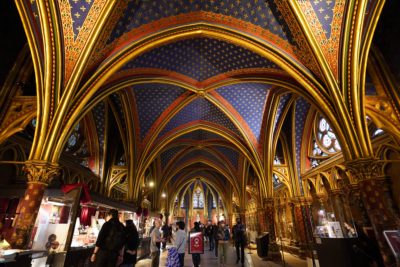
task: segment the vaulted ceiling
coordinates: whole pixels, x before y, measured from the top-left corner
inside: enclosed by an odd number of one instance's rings
[[[346,94],[346,88],[342,86],[348,74],[344,68],[351,27],[353,13],[362,19],[361,25],[365,28],[358,40],[364,45],[369,46],[369,36],[374,30],[373,19],[382,6],[374,1],[365,1],[357,6],[351,1],[340,0],[324,1],[224,0],[150,1],[64,0],[50,3],[38,1],[17,1],[33,56],[36,74],[44,76],[36,82],[42,89],[38,91],[39,104],[53,106],[48,119],[58,118],[50,128],[52,136],[41,143],[48,150],[31,154],[31,159],[45,154],[45,160],[56,160],[71,131],[60,126],[74,125],[84,117],[92,114],[99,142],[99,174],[105,176],[106,146],[110,137],[120,139],[132,180],[127,186],[131,196],[136,196],[148,168],[155,166],[154,177],[162,190],[177,190],[182,181],[198,178],[214,182],[214,186],[228,194],[244,195],[250,168],[260,180],[260,186],[266,190],[273,181],[266,181],[274,153],[273,142],[279,135],[286,116],[293,116],[296,122],[295,139],[296,161],[299,161],[304,122],[309,108],[312,104],[331,121],[343,146],[347,147],[355,134],[350,126],[338,127],[341,120],[347,126],[348,114],[338,114],[345,109],[338,104],[337,94]],[[113,113],[115,124],[107,129],[107,114]],[[369,149],[358,148],[345,153],[350,157]],[[289,105],[295,105],[292,113],[288,113]],[[57,145],[54,140],[63,139],[62,145]]]

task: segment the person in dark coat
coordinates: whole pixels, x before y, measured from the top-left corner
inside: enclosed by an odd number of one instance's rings
[[[218,235],[218,231],[220,224],[220,223],[219,221],[217,225],[214,224],[213,227],[214,243],[215,256],[218,257],[218,242],[219,238]]]
[[[137,249],[139,245],[139,235],[135,225],[132,220],[126,220],[126,240],[124,248],[124,252],[123,261],[120,267],[131,267],[135,266],[137,259]]]
[[[243,267],[244,265],[244,248],[245,248],[247,244],[246,235],[246,230],[245,225],[241,223],[241,219],[237,218],[236,222],[238,223],[233,227],[233,232],[232,230],[233,235],[233,239],[235,243],[236,251],[236,263],[237,265],[241,259],[241,263]]]
[[[117,263],[123,256],[123,248],[125,241],[125,228],[123,224],[119,221],[118,216],[118,210],[112,209],[107,212],[106,222],[103,225],[99,233],[93,253],[90,260],[94,263],[94,266],[99,267],[115,267]]]
[[[208,223],[207,227],[205,229],[205,235],[208,237],[209,241],[209,251],[215,250],[214,249],[215,244],[214,233],[215,228],[212,224],[211,220],[209,220]]]

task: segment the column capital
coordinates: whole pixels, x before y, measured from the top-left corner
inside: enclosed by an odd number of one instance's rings
[[[28,183],[38,183],[48,185],[54,177],[58,176],[60,172],[60,168],[58,164],[56,163],[52,163],[44,161],[27,161],[24,167],[24,171],[27,173]]]
[[[274,198],[270,197],[268,198],[264,198],[263,201],[264,207],[273,207],[274,205]]]
[[[296,198],[293,198],[289,201],[293,204],[292,205],[299,207],[297,206],[307,206],[311,204],[312,200],[313,199],[308,199],[305,197],[294,197]]]
[[[343,191],[343,190],[336,188],[335,189],[331,189],[330,192],[331,195],[334,196],[339,196],[343,194],[344,194]]]
[[[358,183],[366,180],[379,179],[384,178],[384,162],[378,159],[374,158],[362,158],[354,160],[345,162],[346,167],[351,174],[353,179],[353,183]]]

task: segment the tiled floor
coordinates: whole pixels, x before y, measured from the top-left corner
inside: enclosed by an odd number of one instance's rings
[[[257,256],[256,251],[252,251],[250,255],[249,252],[246,248],[245,255],[246,255],[245,266],[248,267],[275,267],[279,266],[292,267],[307,267],[306,261],[288,253],[284,253],[285,262],[281,261],[279,262],[265,261],[261,259]],[[218,258],[214,256],[214,252],[205,251],[205,254],[201,255],[201,262],[200,266],[211,267],[218,266]],[[240,264],[236,264],[236,256],[234,248],[231,245],[228,252],[228,261],[226,267],[231,267],[236,266],[240,267]],[[145,259],[140,261],[135,265],[138,267],[146,267],[151,266],[151,259]],[[185,253],[185,267],[193,266],[192,262],[191,255]],[[167,252],[168,251],[164,250],[161,255],[160,266],[165,266],[166,264]]]

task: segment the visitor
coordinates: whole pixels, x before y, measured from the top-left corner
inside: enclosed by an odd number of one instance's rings
[[[149,234],[150,236],[155,227],[155,221],[154,219],[152,226],[151,225],[149,232]]]
[[[91,257],[91,262],[94,262],[94,266],[99,267],[115,267],[120,260],[122,263],[123,252],[122,248],[123,248],[125,241],[125,228],[123,224],[119,221],[118,216],[118,212],[116,209],[112,209],[107,212],[106,222],[103,225],[99,233],[96,243],[94,251]]]
[[[167,241],[168,241],[170,237],[169,237],[170,235],[169,228],[167,223],[164,223],[161,229],[163,238],[165,240],[162,243],[162,249],[166,249]]]
[[[209,251],[215,250],[214,249],[215,244],[214,233],[215,229],[213,225],[212,224],[211,220],[208,220],[208,223],[205,232],[205,236],[208,238],[209,242]]]
[[[246,231],[245,226],[241,223],[241,219],[237,217],[236,224],[233,228],[233,239],[235,243],[236,251],[236,263],[237,265],[241,259],[241,263],[243,267],[244,265],[244,249],[247,244],[246,235]]]
[[[137,249],[139,245],[139,235],[136,227],[132,220],[126,220],[126,239],[124,248],[124,252],[123,261],[120,267],[131,267],[135,266],[137,259]]]
[[[161,226],[162,221],[158,219],[154,221],[154,229],[152,230],[150,235],[151,239],[150,245],[151,259],[151,266],[153,267],[157,267],[159,266],[160,254],[160,250],[161,242],[165,241],[161,238],[160,228]]]
[[[5,238],[5,237],[4,233],[1,233],[0,236],[0,250],[6,250],[11,248],[10,244],[9,244]]]
[[[219,258],[220,266],[225,266],[225,265],[227,261],[227,252],[229,244],[230,235],[228,227],[226,226],[224,221],[221,221],[219,226],[217,235],[218,241],[218,254]]]
[[[183,267],[184,265],[184,260],[186,245],[186,241],[187,239],[185,230],[184,232],[185,227],[185,223],[183,221],[179,221],[178,223],[177,221],[178,229],[175,234],[175,246],[176,246],[179,258],[179,262],[180,266],[178,267]]]
[[[200,263],[201,260],[200,255],[199,253],[192,253],[192,259],[194,267],[199,267]],[[201,233],[200,225],[199,222],[195,222],[194,224],[194,228],[190,231],[193,233],[197,233],[199,232]]]
[[[218,239],[219,235],[218,237],[218,231],[220,227],[220,222],[217,222],[219,223],[213,225],[214,231],[214,244],[215,256],[218,257]]]

